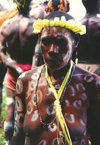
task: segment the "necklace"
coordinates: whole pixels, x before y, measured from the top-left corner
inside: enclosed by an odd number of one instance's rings
[[[56,110],[56,114],[59,122],[61,126],[63,133],[65,137],[65,139],[68,144],[68,145],[72,145],[72,141],[71,140],[68,128],[63,115],[62,110],[60,103],[60,100],[61,96],[66,84],[67,83],[72,69],[73,63],[72,61],[69,69],[65,76],[65,77],[59,90],[57,94],[57,92],[55,88],[52,84],[51,79],[50,81],[50,77],[47,70],[47,66],[46,65],[46,70],[45,75],[48,82],[51,88],[53,93],[56,100],[54,101],[54,105]]]
[[[37,108],[39,115],[41,124],[43,124],[43,125],[49,125],[52,124],[55,121],[56,117],[55,117],[51,123],[44,123],[40,114],[40,115],[39,108],[38,108],[37,89],[38,89],[39,79],[40,79],[42,73],[45,71],[44,69],[45,69],[45,66],[42,67],[42,69],[39,75],[38,80],[37,80],[36,90],[35,90],[35,94],[36,94],[36,108]],[[74,66],[73,66],[69,77],[67,82],[64,88],[62,93],[62,99],[60,100],[60,103],[62,107],[63,99],[64,99],[64,95],[66,91],[66,89],[69,83],[70,83],[74,71]],[[51,86],[49,85],[49,86]],[[48,82],[48,81],[47,81]],[[49,84],[49,83],[48,83]],[[57,90],[58,90],[58,89]]]
[[[44,123],[40,114],[39,110],[38,105],[37,92],[39,81],[40,78],[42,73],[44,72],[45,66],[46,65],[44,65],[41,71],[38,79],[35,93],[36,95],[36,108],[37,108],[40,119],[40,123],[45,126],[47,126],[53,124],[56,119],[56,117],[54,118],[52,122],[48,123]]]
[[[68,72],[65,77],[60,88],[58,92],[58,95],[54,87],[53,85],[54,91],[55,92],[51,91],[54,92],[52,93],[56,92],[56,101],[54,101],[54,105],[56,110],[57,117],[61,126],[63,133],[68,144],[68,145],[72,145],[72,143],[68,129],[68,128],[63,115],[61,109],[62,105],[61,105],[63,101],[64,95],[66,91],[66,87],[64,86],[67,86],[71,80],[71,79],[70,75],[71,77],[73,73],[73,67],[74,69],[73,64],[73,62],[71,62],[71,65],[68,71]],[[37,101],[37,92],[39,81],[39,80],[44,69],[44,66],[40,74],[37,82],[36,91],[36,105],[39,115],[40,119],[40,123],[43,125],[49,125],[53,123],[55,121],[56,117],[54,118],[52,122],[48,123],[44,123],[40,114]],[[49,86],[51,82],[51,86],[50,86],[52,90],[52,85],[50,78],[49,77],[49,82],[48,79],[48,74],[46,69],[46,73],[47,77],[46,75],[47,80],[49,84]],[[61,95],[62,97],[62,101],[60,101]],[[54,95],[55,97],[55,94]]]

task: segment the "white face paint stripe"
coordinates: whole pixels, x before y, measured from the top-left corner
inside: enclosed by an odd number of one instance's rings
[[[10,105],[14,103],[14,99],[12,98],[7,98],[6,103],[6,105]]]

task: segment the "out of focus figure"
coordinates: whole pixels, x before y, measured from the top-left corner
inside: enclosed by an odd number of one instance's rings
[[[100,75],[100,19],[97,14],[99,13],[100,7],[100,1],[98,0],[82,0],[83,4],[84,5],[86,9],[86,13],[85,17],[81,20],[82,24],[85,24],[86,26],[87,31],[86,35],[82,36],[80,40],[78,51],[78,56],[79,62],[78,66],[79,65],[84,68],[93,73],[97,73],[95,74]]]

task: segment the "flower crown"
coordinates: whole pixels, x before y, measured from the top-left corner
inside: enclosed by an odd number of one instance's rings
[[[33,25],[33,29],[34,27],[33,33],[37,33],[36,34],[41,32],[44,27],[58,26],[61,27],[66,28],[74,32],[75,33],[82,35],[86,33],[86,29],[85,25],[81,25],[81,23],[77,21],[73,20],[75,19],[71,19],[67,21],[66,22],[65,16],[62,16],[60,21],[59,17],[55,17],[54,20],[42,19],[44,20],[40,19],[36,20],[35,21]]]

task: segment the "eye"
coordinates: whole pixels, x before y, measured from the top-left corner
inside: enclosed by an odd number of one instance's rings
[[[66,47],[68,43],[68,41],[66,39],[62,38],[58,38],[57,40],[57,44],[60,46]]]
[[[51,44],[52,40],[48,38],[43,38],[41,41],[43,45],[48,46]]]

